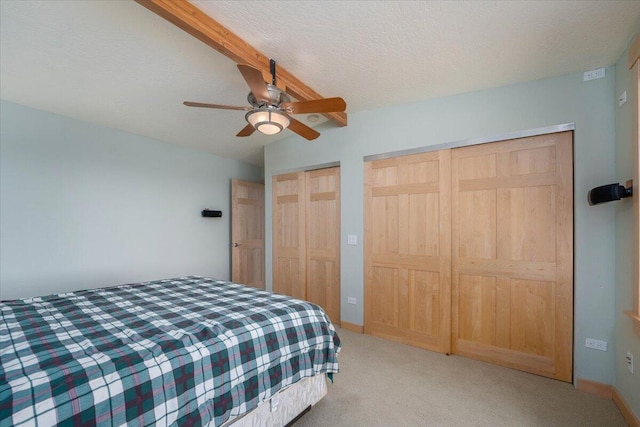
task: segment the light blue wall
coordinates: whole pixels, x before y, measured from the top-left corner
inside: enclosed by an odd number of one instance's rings
[[[615,246],[616,260],[615,276],[616,280],[616,298],[615,313],[616,317],[615,332],[615,386],[634,411],[640,419],[640,337],[634,334],[631,319],[625,315],[624,310],[634,310],[633,270],[632,266],[634,253],[632,249],[633,239],[631,231],[633,230],[632,199],[624,199],[614,203],[616,210],[616,242]],[[627,65],[627,58],[628,52],[625,52],[616,65],[616,94],[618,95],[627,90],[628,102],[621,107],[616,107],[616,177],[615,181],[623,184],[633,176],[632,144],[633,118],[634,110],[633,106],[634,98],[632,94],[632,75]],[[634,375],[629,372],[626,365],[626,351],[631,351],[634,356]],[[640,195],[634,194],[634,198]]]
[[[266,242],[267,248],[271,247],[271,176],[282,171],[336,161],[341,164],[341,227],[342,235],[341,254],[342,320],[363,325],[363,246],[346,246],[346,234],[357,234],[361,244],[363,233],[363,156],[399,150],[445,143],[479,137],[490,137],[510,132],[574,122],[576,126],[574,152],[575,226],[575,342],[574,377],[612,384],[614,379],[614,351],[605,352],[584,348],[586,337],[604,340],[613,345],[615,318],[614,265],[615,207],[610,204],[595,208],[587,206],[586,196],[589,189],[615,180],[614,101],[614,68],[607,68],[605,78],[583,83],[581,73],[431,100],[413,104],[349,114],[349,125],[345,128],[325,127],[320,138],[312,142],[293,137],[268,145],[265,152],[265,168],[267,225]],[[266,270],[267,286],[271,287],[271,255],[267,250]],[[357,297],[358,305],[346,305],[347,296]]]
[[[0,297],[6,299],[186,275],[201,275],[229,279],[230,199],[230,178],[238,178],[257,181],[262,179],[262,169],[243,163],[52,114],[3,101],[0,105]],[[206,207],[224,211],[221,219],[201,218],[200,211]]]

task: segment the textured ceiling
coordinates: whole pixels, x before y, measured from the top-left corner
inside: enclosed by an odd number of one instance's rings
[[[341,96],[347,101],[348,113],[609,66],[619,58],[633,34],[640,30],[640,1],[563,1],[551,2],[529,1],[461,2],[443,1],[193,1],[200,8],[324,96]],[[181,101],[188,100],[245,106],[248,89],[233,62],[138,4],[127,1],[4,1],[0,1],[0,98],[168,142],[210,151],[220,156],[262,164],[263,145],[294,134],[288,131],[272,138],[256,133],[247,139],[234,136],[246,123],[242,112],[186,108]]]

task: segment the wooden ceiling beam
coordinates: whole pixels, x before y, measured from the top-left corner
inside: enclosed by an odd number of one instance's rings
[[[244,63],[262,70],[264,74],[269,75],[269,58],[257,50],[242,39],[186,0],[134,0],[139,4],[167,20],[217,51],[239,64]],[[319,94],[278,64],[278,81],[284,85],[287,93],[300,101],[304,101],[325,98]],[[347,126],[347,116],[344,112],[322,113],[340,126]]]

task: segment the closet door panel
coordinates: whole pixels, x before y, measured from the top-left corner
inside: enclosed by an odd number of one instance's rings
[[[371,200],[371,210],[366,212],[365,215],[370,215],[372,221],[375,225],[377,231],[371,237],[374,254],[399,254],[399,230],[400,226],[399,215],[399,198],[397,195],[379,196]]]
[[[431,222],[435,218],[439,218],[439,193],[427,193],[425,194],[410,194],[408,200],[408,219],[406,225],[409,231],[408,253],[417,255],[421,255],[435,257],[439,257],[439,241],[440,237],[438,233],[433,233]]]
[[[483,343],[491,345],[495,344],[496,320],[497,286],[495,277],[463,275],[459,279],[459,303],[458,307],[459,325],[459,336],[466,340]]]
[[[439,273],[430,271],[410,270],[410,276],[409,301],[410,305],[407,311],[411,313],[409,329],[417,333],[424,334],[431,337],[438,337],[441,326],[441,289]]]
[[[274,292],[302,299],[306,299],[305,288],[300,284],[304,284],[304,275],[300,268],[303,267],[295,256],[290,256],[280,255],[275,262],[276,262],[276,266],[274,268]]]
[[[573,287],[572,132],[565,132],[456,149],[452,151],[452,195],[453,217],[452,251],[453,259],[452,296],[452,349],[455,353],[567,381],[572,380]]]
[[[335,167],[306,172],[306,219],[307,241],[306,259],[307,265],[307,300],[321,306],[334,323],[340,324],[340,167]]]
[[[274,176],[272,180],[273,238],[273,292],[280,293],[302,299],[306,298],[306,267],[305,248],[306,244],[305,233],[305,205],[304,201],[305,187],[305,177],[303,172]]]
[[[381,326],[388,326],[393,327],[397,326],[396,313],[396,297],[398,285],[398,280],[399,268],[372,267],[370,280],[371,292],[371,298],[367,302],[370,306],[371,310],[376,313],[375,321]]]
[[[511,317],[511,349],[516,351],[533,354],[549,358],[553,357],[553,343],[555,324],[554,313],[555,309],[554,305],[555,283],[549,282],[518,280],[511,280],[511,286],[512,290],[511,297],[512,312]]]
[[[497,223],[496,190],[482,190],[468,191],[460,195],[458,202],[458,213],[459,253],[461,257],[468,258],[495,259],[497,250],[496,231]]]
[[[445,151],[420,154],[381,160],[365,163],[365,332],[441,352],[448,352],[450,336],[450,198],[448,194],[450,186],[450,151]]]

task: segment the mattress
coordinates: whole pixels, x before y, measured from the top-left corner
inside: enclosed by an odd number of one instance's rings
[[[319,402],[327,393],[327,385],[325,376],[320,375],[309,378],[305,378],[290,386],[281,390],[268,400],[262,403],[254,410],[242,416],[232,419],[224,427],[280,427],[285,426],[312,406]]]
[[[231,418],[250,412],[279,392],[303,379],[338,372],[339,339],[331,322],[321,308],[307,302],[224,281],[193,276],[11,301],[0,302],[0,425],[194,425],[221,425]]]

